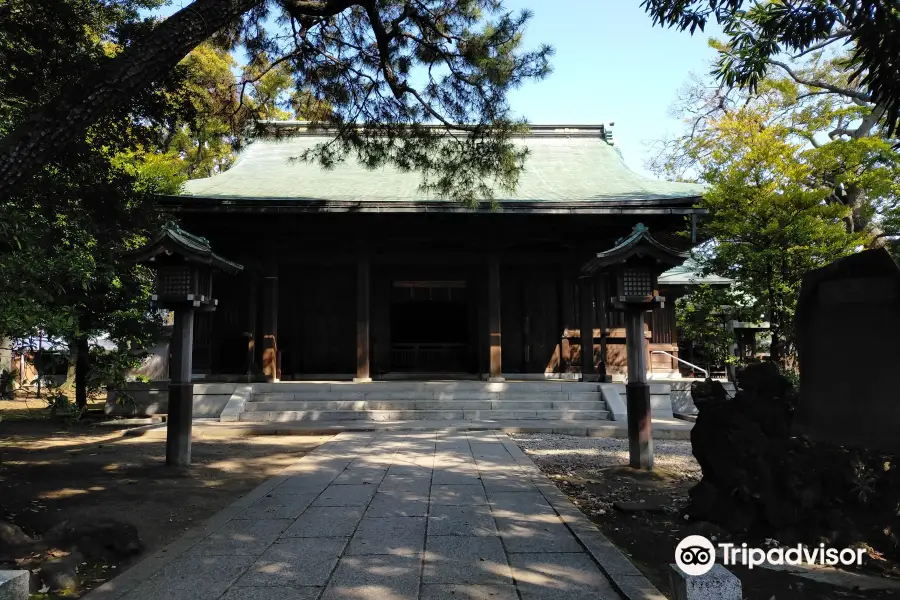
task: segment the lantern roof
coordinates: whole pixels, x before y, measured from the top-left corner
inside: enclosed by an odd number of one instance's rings
[[[614,247],[608,250],[598,253],[582,267],[582,274],[587,275],[592,275],[602,268],[615,264],[621,263],[635,256],[655,258],[658,262],[668,266],[679,265],[689,257],[689,251],[682,251],[669,247],[657,240],[651,235],[648,227],[642,223],[637,223],[629,235],[617,240]]]
[[[183,258],[185,262],[200,265],[205,265],[217,270],[233,274],[243,270],[243,266],[227,259],[213,252],[207,239],[190,233],[171,223],[163,227],[162,231],[152,240],[145,245],[141,247],[126,253],[125,258],[137,263],[152,264],[161,256]]]

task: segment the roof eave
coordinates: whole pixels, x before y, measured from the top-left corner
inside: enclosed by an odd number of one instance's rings
[[[164,207],[177,212],[266,212],[289,213],[422,213],[507,214],[645,214],[706,215],[706,209],[696,206],[702,198],[698,196],[633,200],[531,201],[501,201],[492,207],[488,202],[475,209],[447,201],[401,201],[381,200],[337,201],[316,199],[179,196],[159,196],[159,201]]]

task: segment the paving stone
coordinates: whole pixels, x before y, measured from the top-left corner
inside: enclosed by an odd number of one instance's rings
[[[485,506],[433,506],[429,515],[428,524],[428,536],[437,536],[452,535],[459,536],[497,536],[498,532],[489,507]]]
[[[245,575],[237,582],[237,586],[261,587],[324,586],[347,543],[347,538],[282,538],[266,550],[252,565]]]
[[[194,548],[184,554],[121,598],[124,600],[214,600],[220,597],[232,584],[254,562],[254,557],[241,555],[221,556],[206,555]]]
[[[308,475],[292,475],[283,483],[272,490],[271,495],[301,495],[312,494],[317,495],[324,491],[338,475],[338,472],[330,473],[317,473]]]
[[[620,598],[609,581],[586,553],[550,553],[538,554],[509,554],[509,560],[522,600],[582,600],[615,599]]]
[[[385,554],[404,555],[410,555],[421,553],[424,547],[424,541],[426,529],[426,519],[422,517],[388,517],[384,518],[363,518],[345,554],[350,555]]]
[[[549,522],[559,522],[556,513],[546,500],[543,495],[536,491],[534,492],[498,492],[488,493],[487,496],[495,517],[522,520],[531,520]]]
[[[322,591],[322,587],[240,587],[234,586],[219,599],[222,600],[316,600]]]
[[[400,517],[424,517],[428,515],[429,502],[427,495],[420,494],[412,491],[386,491],[376,493],[365,515],[366,518]]]
[[[392,475],[388,474],[382,481],[378,489],[379,492],[390,491],[407,491],[422,494],[427,494],[431,485],[431,475],[424,476],[418,475],[413,476],[409,475]]]
[[[294,537],[349,537],[353,535],[359,522],[362,518],[363,512],[362,507],[311,507],[302,515],[282,534],[281,538]]]
[[[431,489],[431,496],[430,500],[432,505],[446,505],[450,506],[455,505],[465,506],[470,505],[487,505],[488,501],[483,486],[479,485],[433,485]]]
[[[666,596],[659,592],[642,574],[638,576],[622,576],[616,578],[616,585],[621,590],[622,596],[629,599],[650,600],[667,600]]]
[[[516,476],[506,476],[491,474],[480,472],[482,481],[486,491],[489,493],[518,492],[526,492],[537,491],[531,480],[523,474]]]
[[[422,586],[420,600],[520,600],[514,585],[452,584],[427,584]]]
[[[321,600],[418,600],[421,576],[421,559],[420,555],[410,556],[378,555],[380,556],[346,556],[341,559],[323,595]]]
[[[387,472],[386,466],[384,469],[362,468],[349,468],[342,473],[334,480],[332,485],[373,485],[377,486],[382,480]]]
[[[206,555],[213,556],[249,555],[257,556],[265,550],[291,523],[291,519],[270,519],[250,520],[236,519],[226,523],[197,545]]]
[[[366,506],[370,501],[376,491],[377,487],[373,485],[331,485],[321,493],[311,506],[317,507],[330,506]]]
[[[297,519],[303,512],[316,498],[316,494],[280,495],[269,494],[254,503],[238,515],[234,519]]]
[[[497,526],[508,553],[572,552],[582,552],[583,548],[565,525],[557,519],[557,523],[525,521],[497,518]]]
[[[462,584],[469,583],[490,583],[509,584],[513,583],[503,546],[499,537],[429,536],[425,552],[424,583]]]
[[[431,478],[432,470],[430,466],[426,467],[418,465],[406,464],[398,464],[394,463],[388,470],[387,477],[397,476],[427,478]]]
[[[476,470],[454,470],[447,467],[442,469],[435,469],[432,478],[432,483],[436,485],[480,485],[481,481]]]

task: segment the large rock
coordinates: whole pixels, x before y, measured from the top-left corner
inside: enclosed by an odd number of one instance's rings
[[[140,553],[144,547],[133,524],[109,518],[86,521],[62,521],[46,532],[45,539],[48,543],[59,548],[67,549],[76,548],[88,558],[94,560],[116,560]]]
[[[695,383],[692,388],[693,399],[699,410],[696,423],[691,433],[692,451],[703,472],[703,480],[690,492],[691,502],[687,510],[691,518],[713,522],[733,531],[749,529],[763,521],[781,529],[795,526],[799,517],[796,504],[788,493],[796,478],[790,454],[789,426],[795,395],[787,379],[781,376],[775,365],[764,363],[747,367],[739,375],[739,390],[732,400],[720,383],[709,380]]]

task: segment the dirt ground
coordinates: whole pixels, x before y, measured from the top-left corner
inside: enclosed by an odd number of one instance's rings
[[[686,535],[723,536],[729,535],[712,524],[685,522],[679,511],[687,504],[688,492],[699,480],[699,466],[685,463],[690,454],[690,442],[661,442],[657,452],[657,468],[651,475],[627,468],[627,441],[596,438],[572,438],[568,436],[535,436],[516,435],[515,439],[538,465],[602,531],[618,547],[625,553],[654,585],[669,598],[673,598],[667,566],[674,562],[675,547]],[[867,600],[900,597],[897,591],[856,590],[827,585],[786,573],[760,568],[729,567],[741,580],[745,600]],[[739,544],[744,541],[753,544],[759,541],[730,538]]]
[[[165,440],[122,436],[123,429],[93,424],[64,425],[49,419],[10,418],[6,411],[0,429],[0,519],[17,525],[30,535],[39,535],[61,520],[83,521],[98,517],[112,517],[135,525],[148,553],[174,540],[325,441],[330,436],[270,436],[243,438],[195,439],[192,449],[193,466],[186,470],[165,467]],[[95,587],[142,557],[137,556],[118,564],[110,564],[92,575],[95,580],[86,582],[88,588]]]

